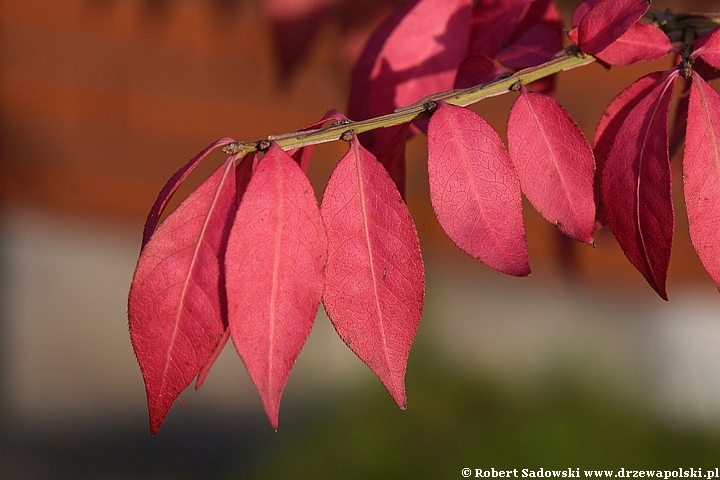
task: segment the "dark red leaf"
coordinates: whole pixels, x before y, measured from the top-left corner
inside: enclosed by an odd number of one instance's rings
[[[684,143],[688,116],[689,98],[691,84],[691,80],[684,80],[682,91],[679,95],[671,125],[669,140],[669,155],[672,160]]]
[[[236,187],[236,192],[237,206],[241,203],[243,197],[249,183],[252,173],[257,166],[256,153],[252,152],[244,157],[235,169]],[[225,331],[223,336],[211,355],[206,362],[199,374],[194,388],[199,389],[207,376],[212,366],[217,359],[228,339],[230,335],[230,331],[225,320]]]
[[[677,70],[673,70],[666,80],[656,86],[632,108],[618,131],[603,171],[601,186],[603,199],[610,227],[628,259],[641,273],[663,299],[667,299],[666,280],[671,250],[674,225],[673,207],[671,196],[671,177],[668,148],[668,117],[674,82],[678,75]]]
[[[514,63],[522,68],[529,67],[548,60],[561,50],[563,45],[563,30],[562,17],[553,0],[536,0],[531,3],[530,7],[520,23],[505,44],[503,51],[510,50],[508,54],[502,53],[498,55],[498,60],[504,55],[518,55],[522,58],[515,58]],[[555,89],[555,75],[551,75],[531,83],[533,91],[551,95]],[[535,41],[540,43],[530,46],[527,41]],[[525,35],[532,30],[529,38]]]
[[[508,123],[508,146],[510,158],[518,174],[522,190],[531,203],[545,219],[554,224],[564,233],[578,240],[589,244],[593,242],[595,211],[593,184],[595,169],[593,152],[579,128],[566,111],[552,98],[544,94],[532,93],[522,86],[521,92],[510,113]]]
[[[469,54],[474,56],[484,55],[493,59],[510,37],[528,11],[533,0],[482,0],[475,3],[473,10],[473,18]]]
[[[555,33],[557,38],[562,42],[563,32],[563,26],[561,14],[553,0],[535,0],[530,3],[529,8],[519,24],[517,26],[512,34],[505,43],[508,46],[515,42],[528,30],[536,25],[541,24],[551,28]]]
[[[498,135],[484,119],[470,110],[439,102],[437,110],[431,118],[428,133],[428,170],[431,202],[437,217],[444,230],[460,249],[487,265],[504,273],[520,276],[528,275],[530,271],[524,225],[522,215],[520,183],[504,146]]]
[[[403,199],[405,199],[406,189],[406,160],[405,156],[408,133],[410,124],[403,124],[379,157],[378,160],[385,168],[396,185]]]
[[[695,49],[692,55],[693,58],[698,57],[702,58],[706,63],[716,68],[720,69],[720,26],[717,26],[710,32],[697,40],[695,45]]]
[[[454,86],[457,88],[468,88],[489,82],[508,72],[498,67],[491,58],[481,54],[477,55],[469,56],[463,60],[459,67]]]
[[[623,122],[631,111],[651,90],[662,82],[665,78],[663,72],[653,72],[642,77],[624,90],[611,101],[600,119],[594,135],[594,150],[596,166],[596,174],[595,187],[597,207],[597,223],[601,226],[606,224],[607,220],[600,190],[600,182],[606,161],[618,132]]]
[[[199,372],[220,340],[226,325],[226,300],[223,288],[223,271],[221,260],[236,203],[234,167],[237,156],[232,156],[177,208],[156,231],[141,253],[130,290],[128,309],[131,340],[145,381],[149,411],[151,432],[155,435],[174,401]]]
[[[578,45],[583,52],[594,55],[602,51],[624,34],[629,28],[647,12],[650,2],[646,0],[602,0],[592,7],[582,19],[578,28]]]
[[[403,409],[407,406],[404,380],[409,352],[419,324],[424,299],[424,270],[417,233],[412,218],[395,185],[382,165],[354,138],[347,154],[342,158],[331,175],[323,195],[321,213],[328,232],[328,257],[326,286],[323,300],[327,313],[339,335],[349,347],[379,378],[397,404]]]
[[[277,429],[280,399],[291,369],[310,332],[322,296],[327,249],[327,240],[312,187],[308,179],[293,159],[273,143],[253,174],[237,213],[230,235],[225,258],[229,323],[232,339],[259,393],[272,426]]]
[[[690,236],[694,247],[703,265],[720,289],[720,95],[695,72],[692,78],[688,116],[686,143],[683,162],[684,192],[688,216]]]
[[[579,25],[584,17],[594,6],[598,4],[601,0],[586,0],[577,4],[573,11],[571,19],[571,23],[572,29],[576,29]]]
[[[270,23],[280,68],[279,79],[286,83],[302,61],[307,55],[320,25],[320,21],[327,14],[329,7],[338,0],[265,0],[267,13]]]
[[[422,0],[413,2],[403,9],[401,18],[394,16],[374,34],[353,71],[349,107],[349,116],[354,119],[363,119],[390,113],[397,107],[411,104],[432,93],[452,89],[459,65],[466,56],[471,22],[471,0]],[[397,132],[397,128],[373,130],[362,135],[362,144],[378,156]],[[394,26],[391,32],[387,32],[388,26]]]
[[[696,57],[692,66],[692,70],[700,75],[704,80],[709,81],[720,78],[720,69],[714,67],[710,65],[701,58],[703,57]]]
[[[597,58],[610,65],[619,66],[626,66],[636,62],[646,62],[658,60],[672,51],[673,46],[666,34],[658,28],[652,25],[636,22],[627,31],[608,47],[596,54]]]
[[[287,152],[300,166],[303,172],[307,172],[314,149],[313,145],[290,150]],[[321,127],[325,123],[330,120],[341,120],[348,119],[342,113],[332,108],[331,110],[327,111],[321,119],[302,128],[300,131],[305,131]]]
[[[516,41],[506,48],[502,49],[497,56],[497,60],[508,68],[519,69],[537,65],[550,60],[557,53],[562,49],[562,41],[560,37],[554,29],[548,25],[543,23],[539,23],[534,25],[524,32]]]
[[[149,213],[144,227],[141,248],[145,246],[153,234],[162,215],[167,205],[180,185],[200,162],[215,149],[235,141],[233,138],[225,137],[214,142],[203,150],[175,173],[168,181],[159,194]]]

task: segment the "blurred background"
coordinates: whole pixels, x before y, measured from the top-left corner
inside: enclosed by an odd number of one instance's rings
[[[413,139],[408,148],[408,203],[417,223],[427,270],[426,307],[407,371],[408,410],[400,411],[371,372],[343,345],[322,311],[284,391],[279,432],[271,431],[257,394],[231,344],[227,347],[200,391],[189,389],[175,405],[156,438],[149,435],[143,383],[127,333],[126,300],[146,214],[167,178],[206,145],[225,135],[249,141],[299,128],[320,118],[328,108],[345,109],[349,71],[369,32],[395,2],[360,1],[314,2],[328,9],[321,15],[299,0],[292,11],[272,10],[279,2],[239,0],[0,0],[0,476],[10,479],[129,478],[461,478],[461,468],[714,468],[720,466],[720,296],[690,247],[681,196],[676,199],[676,237],[669,277],[670,302],[661,301],[628,262],[607,230],[598,232],[595,249],[566,240],[527,205],[525,210],[533,275],[523,279],[506,277],[475,262],[452,246],[434,219],[427,195],[424,138]],[[590,138],[607,102],[645,71],[669,68],[669,60],[608,71],[596,64],[558,76],[557,97]],[[345,146],[336,144],[318,147],[309,171],[318,196]],[[474,106],[503,136],[512,94]],[[653,8],[680,11],[717,11],[717,2],[655,1]],[[223,160],[220,154],[210,157],[179,192],[185,195]],[[309,48],[300,63],[286,61],[305,42]],[[560,2],[567,20],[574,2]]]

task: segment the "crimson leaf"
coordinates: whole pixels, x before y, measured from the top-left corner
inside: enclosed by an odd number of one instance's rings
[[[522,215],[520,183],[504,146],[498,135],[484,119],[469,109],[453,106],[439,101],[437,110],[431,118],[428,131],[428,170],[431,202],[440,223],[444,230],[460,249],[487,265],[504,273],[520,276],[528,275],[530,271],[524,225]]]
[[[354,119],[363,119],[390,113],[397,107],[413,103],[427,95],[452,88],[459,65],[466,56],[470,31],[471,0],[419,0],[410,3],[378,30],[369,41],[353,72],[348,115]],[[362,135],[363,144],[376,155],[380,154],[399,128],[373,130]]]
[[[707,63],[716,68],[720,69],[720,26],[713,28],[713,30],[696,41],[695,49],[692,56],[694,58],[699,56]]]
[[[378,161],[385,167],[395,184],[403,199],[405,199],[406,191],[406,160],[405,156],[407,139],[410,124],[403,124],[380,155]]]
[[[628,259],[639,270],[649,283],[663,299],[667,299],[665,286],[672,244],[674,221],[671,193],[671,180],[668,147],[668,116],[674,81],[679,74],[675,69],[663,82],[655,86],[630,112],[618,131],[603,171],[601,189],[610,227]]]
[[[606,161],[618,132],[623,122],[633,108],[656,86],[665,78],[663,72],[653,72],[642,77],[628,87],[615,97],[606,108],[598,123],[594,137],[594,150],[596,166],[596,182],[595,186],[597,207],[597,221],[601,227],[607,222],[604,205],[601,200],[600,189],[600,180]]]
[[[602,51],[624,34],[629,28],[646,13],[651,3],[647,0],[602,0],[593,6],[583,17],[578,28],[578,45],[583,52],[594,55]]]
[[[517,171],[523,193],[543,217],[568,235],[580,241],[591,244],[593,240],[595,213],[593,182],[595,169],[593,153],[579,128],[565,110],[552,98],[543,94],[529,92],[523,85],[520,95],[511,110],[508,122],[508,145],[510,158]]]
[[[693,245],[702,263],[715,282],[720,288],[720,229],[717,222],[720,217],[720,95],[695,72],[693,75],[688,109],[686,143],[683,162],[684,194],[686,203],[690,234]]]
[[[226,268],[229,326],[233,341],[260,395],[271,424],[277,430],[280,398],[291,369],[310,332],[322,296],[327,249],[327,239],[310,182],[294,160],[274,142],[253,174],[237,213],[228,241],[225,263]]]
[[[471,55],[465,58],[459,66],[455,82],[455,88],[467,88],[491,81],[507,72],[497,66],[491,58],[483,54]]]
[[[410,349],[419,324],[424,299],[424,270],[417,233],[408,209],[388,173],[369,151],[362,147],[357,139],[353,139],[349,150],[337,165],[328,182],[321,202],[321,214],[327,229],[328,241],[328,256],[326,286],[323,300],[326,311],[339,335],[348,346],[379,378],[397,404],[404,409],[406,405],[404,378]]]
[[[150,238],[153,234],[164,211],[167,205],[180,185],[200,162],[215,149],[233,142],[234,139],[226,137],[214,142],[199,153],[175,173],[168,181],[159,194],[149,213],[144,227],[142,241],[142,249],[146,245]]]
[[[473,10],[473,24],[471,34],[469,54],[474,55],[485,55],[493,59],[513,33],[530,8],[532,0],[482,0],[475,3]]]
[[[237,206],[240,204],[249,183],[252,173],[257,166],[256,153],[252,152],[244,157],[240,163],[235,169]],[[197,378],[195,388],[199,389],[204,382],[212,366],[219,356],[228,340],[230,336],[230,330],[226,324],[224,334],[220,341],[200,371]]]
[[[210,357],[226,327],[226,300],[223,288],[223,272],[221,254],[225,247],[236,200],[234,167],[237,156],[232,156],[196,190],[163,222],[142,251],[134,275],[128,302],[129,327],[132,343],[145,381],[150,419],[150,431],[155,434],[179,393],[187,387]]]
[[[562,49],[562,39],[552,27],[544,23],[537,23],[528,29],[512,44],[498,53],[497,58],[500,63],[509,68],[519,69],[540,64],[550,60],[558,51]]]
[[[658,60],[672,51],[673,46],[666,34],[661,30],[653,25],[636,22],[614,42],[595,56],[609,65],[620,66],[626,66],[639,61],[648,62]]]

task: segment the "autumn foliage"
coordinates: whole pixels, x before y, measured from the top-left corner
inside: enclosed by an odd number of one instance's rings
[[[684,130],[683,186],[692,243],[710,276],[720,287],[720,96],[707,82],[720,75],[720,30],[710,18],[648,13],[648,0],[585,0],[576,7],[567,33],[553,0],[410,0],[400,5],[371,36],[353,71],[348,116],[334,111],[298,132],[248,144],[226,137],[210,145],[169,180],[149,214],[129,298],[129,330],[146,386],[152,434],[156,433],[176,398],[196,378],[198,388],[230,337],[259,393],[273,429],[277,428],[281,394],[293,365],[310,332],[321,301],[341,339],[376,374],[400,408],[406,408],[404,379],[409,352],[420,322],[424,295],[424,268],[415,226],[405,202],[405,142],[414,135],[427,134],[430,199],[440,225],[460,249],[495,270],[520,277],[531,273],[521,204],[523,195],[546,220],[577,241],[592,245],[595,231],[607,224],[629,260],[661,297],[667,299],[666,281],[674,228],[670,164],[672,136]],[[670,56],[675,55],[677,67],[643,76],[618,95],[608,106],[597,127],[592,148],[572,118],[553,97],[554,73],[596,60],[613,67]],[[327,132],[350,145],[325,187],[320,205],[305,173],[315,144],[327,140]],[[206,181],[159,224],[168,203],[178,186],[200,161],[218,147],[230,155]],[[519,92],[508,118],[507,145],[485,120],[466,106],[484,97],[511,91]],[[308,11],[319,18],[334,1],[308,1]],[[669,120],[676,84],[684,84],[674,121]],[[279,38],[288,62],[295,58],[285,37]],[[284,1],[272,0],[270,11],[282,17]]]

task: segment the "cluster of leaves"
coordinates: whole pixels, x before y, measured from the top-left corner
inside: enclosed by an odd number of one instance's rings
[[[272,426],[277,429],[280,397],[292,367],[307,338],[321,301],[341,339],[371,368],[401,408],[406,406],[404,379],[408,356],[421,316],[424,292],[424,269],[415,225],[404,201],[406,140],[420,132],[427,132],[430,198],[440,225],[459,248],[496,270],[519,277],[531,273],[520,199],[523,193],[542,216],[570,237],[592,245],[595,230],[607,222],[629,259],[663,298],[673,232],[668,121],[673,85],[685,77],[689,94],[681,97],[675,131],[688,131],[684,159],[684,185],[692,241],[709,274],[720,286],[720,97],[707,83],[720,69],[720,29],[716,28],[696,38],[693,27],[683,31],[683,45],[675,45],[657,25],[639,22],[649,9],[647,0],[587,0],[576,7],[569,36],[576,44],[577,56],[620,66],[677,53],[678,67],[642,77],[611,101],[598,126],[593,149],[566,111],[554,100],[551,64],[562,48],[562,22],[553,0],[409,0],[375,31],[353,70],[349,115],[365,122],[364,134],[355,135],[360,126],[335,110],[302,131],[278,137],[250,145],[223,137],[200,153],[170,179],[150,212],[129,299],[130,334],[146,385],[151,431],[155,434],[176,398],[197,377],[198,388],[230,337],[259,392]],[[519,94],[509,114],[506,146],[485,119],[461,105],[465,96],[526,72],[536,72],[531,90],[520,81],[509,84]],[[350,145],[329,179],[319,206],[305,173],[312,155],[312,137],[329,121],[332,128],[347,128],[340,137]],[[200,161],[220,146],[233,154],[158,227],[159,220],[177,187]],[[402,123],[383,123],[381,115],[414,107],[420,105],[420,113]]]

